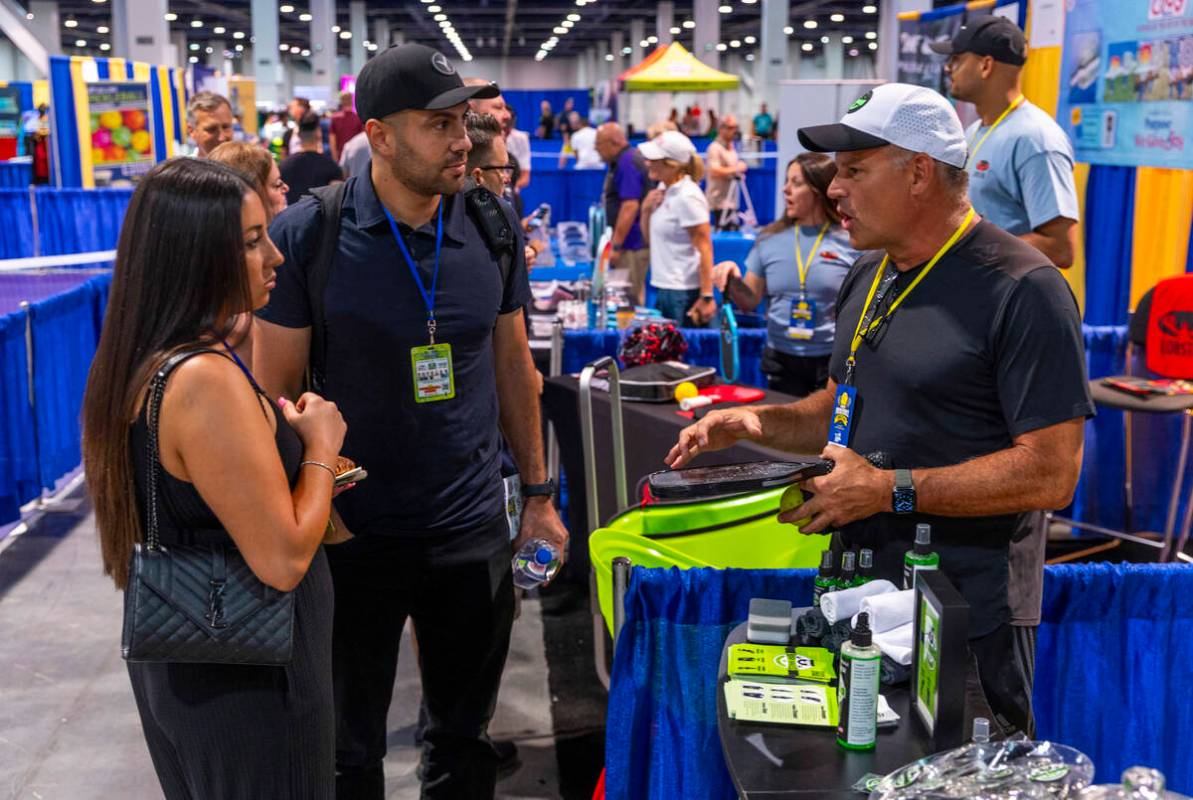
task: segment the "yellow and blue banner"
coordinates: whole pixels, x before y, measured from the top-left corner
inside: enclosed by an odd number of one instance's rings
[[[185,134],[183,117],[186,99],[182,70],[118,58],[67,57],[53,56],[50,65],[50,81],[53,155],[56,186],[95,188],[98,176],[131,177],[138,169],[111,170],[110,165],[118,156],[132,164],[156,163],[174,155]],[[92,97],[103,100],[109,120],[92,119]],[[128,141],[128,146],[112,143],[113,135],[118,142]],[[117,124],[113,113],[121,115],[121,124]]]
[[[932,42],[950,40],[960,27],[968,22],[995,13],[1013,20],[1022,27],[1026,4],[1026,0],[974,0],[927,11],[904,12],[899,14],[899,52],[897,64],[897,81],[931,88],[947,96],[943,70],[945,59],[928,48]]]

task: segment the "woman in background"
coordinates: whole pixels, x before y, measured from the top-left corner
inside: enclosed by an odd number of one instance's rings
[[[262,147],[250,143],[233,141],[225,143],[214,149],[208,157],[212,160],[223,163],[240,171],[252,179],[262,199],[267,216],[270,221],[287,207],[287,194],[289,188],[281,177],[278,165],[270,153]]]
[[[826,193],[836,173],[835,161],[823,154],[803,153],[788,163],[784,188],[785,207],[783,216],[763,229],[746,260],[747,274],[743,277],[737,264],[730,261],[718,263],[714,270],[715,281],[726,297],[743,310],[753,311],[765,296],[769,300],[767,344],[761,364],[770,388],[799,398],[827,385],[829,359],[832,349],[836,316],[835,301],[840,286],[859,253],[851,248],[834,204]]]

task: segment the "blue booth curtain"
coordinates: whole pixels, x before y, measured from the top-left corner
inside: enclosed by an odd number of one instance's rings
[[[1086,191],[1085,230],[1086,277],[1085,322],[1090,325],[1121,325],[1126,323],[1130,296],[1133,232],[1135,185],[1135,169],[1131,167],[1092,165]]]
[[[28,365],[26,343],[26,312],[22,310],[0,317],[0,421],[0,520],[0,524],[6,524],[20,519],[20,507],[38,496],[40,486],[36,447],[34,439],[34,422],[28,394]]]
[[[132,195],[132,188],[100,188],[96,189],[40,189],[35,193],[37,205],[41,251],[41,255],[71,254],[115,249],[125,212]]]
[[[1187,793],[1193,786],[1193,762],[1187,757],[1193,728],[1193,607],[1185,601],[1193,592],[1193,567],[1100,564],[1049,566],[1045,571],[1043,618],[1039,633],[1034,701],[1040,737],[1075,746],[1094,760],[1098,781],[1115,781],[1123,768],[1141,763],[1164,771],[1173,790]],[[625,623],[615,654],[608,710],[606,742],[606,789],[609,799],[675,797],[734,798],[716,726],[716,675],[723,641],[733,627],[746,619],[751,597],[787,599],[800,606],[809,602],[813,570],[633,569],[628,593]]]
[[[539,123],[541,101],[546,100],[550,103],[553,115],[558,116],[568,98],[573,99],[574,109],[583,117],[587,117],[590,110],[590,89],[582,87],[567,89],[539,89],[517,90],[503,89],[502,97],[506,103],[516,114],[516,129],[530,133],[532,150],[537,151],[535,133]],[[557,131],[553,135],[557,145],[560,138]]]
[[[29,257],[34,256],[32,211],[29,188],[0,188],[0,220],[4,221],[4,235],[0,237],[0,259],[5,259]]]
[[[102,275],[70,291],[30,305],[29,309],[32,321],[35,409],[40,482],[43,487],[52,490],[56,481],[80,463],[80,411],[89,368],[96,349],[99,326],[96,316],[99,295],[105,291],[111,277]]]

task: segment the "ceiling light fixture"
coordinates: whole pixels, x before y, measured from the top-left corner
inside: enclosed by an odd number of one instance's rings
[[[86,47],[87,43],[84,39],[76,39],[74,45],[80,48]]]
[[[749,45],[755,44],[757,40],[755,36],[749,35],[744,38],[744,42]]]
[[[658,44],[658,37],[654,35],[647,37],[646,41],[650,44]]]
[[[717,52],[723,52],[727,51],[728,47],[725,43],[717,43],[715,48]]]
[[[649,42],[647,40],[643,39],[644,40],[641,40],[639,44],[641,48],[645,49],[649,46]]]
[[[77,20],[72,18],[69,18],[63,22],[64,27],[69,28],[75,28],[79,24]]]
[[[801,45],[801,49],[805,52],[810,52],[814,50],[814,46],[811,42],[806,42]]]
[[[236,52],[243,52],[244,48],[244,44],[237,44],[234,48]]]
[[[205,48],[205,53],[209,55],[213,54],[214,51],[212,47],[209,46]]]
[[[839,23],[844,22],[845,18],[843,14],[839,13],[835,13],[829,16],[832,22]]]
[[[292,13],[295,11],[295,7],[293,5],[285,4],[279,7],[279,12],[285,14]]]
[[[433,16],[433,19],[437,22],[444,21],[448,19],[446,14],[438,13]]]
[[[310,57],[311,53],[312,52],[308,49],[302,49],[300,53],[303,57]]]
[[[825,35],[820,38],[821,43],[824,44],[828,44],[830,41],[830,37],[826,35]]]
[[[298,54],[301,52],[301,48],[297,46],[291,46],[290,49],[290,53],[293,54]]]
[[[227,31],[223,26],[218,26],[213,28],[213,34],[223,34]]]
[[[197,51],[200,49],[200,45],[197,43],[191,43],[188,48],[192,51]],[[287,49],[285,45],[281,45],[283,50]]]
[[[569,20],[565,20],[561,22],[561,27],[568,29],[573,28],[576,22]]]
[[[313,18],[311,14],[305,12],[299,15],[300,21],[305,22],[311,22]]]
[[[101,25],[97,27],[97,33],[102,34],[108,34],[110,31],[109,27]]]
[[[875,41],[871,41],[868,45],[869,49],[873,51],[878,49],[878,43]]]
[[[280,51],[287,52],[289,49],[289,45],[283,43],[279,45]],[[191,49],[197,49],[197,46],[195,46]]]
[[[573,22],[577,22],[581,20],[581,15],[577,13],[571,13],[567,15],[567,19]]]
[[[339,38],[343,40],[349,40],[353,37],[351,31],[341,31],[339,34]]]
[[[169,13],[164,14],[164,19],[169,22],[176,21],[178,18],[177,14],[172,12],[167,12]]]
[[[28,12],[27,14],[26,12],[26,20],[30,21],[34,20],[35,16],[32,12]]]
[[[111,45],[106,42],[99,44],[99,49],[102,51],[108,51],[111,49]]]
[[[809,19],[803,23],[803,27],[810,30],[818,27],[817,21]]]
[[[696,28],[696,23],[692,20],[686,20],[682,24],[682,28],[690,30]]]
[[[729,42],[729,47],[734,48],[740,48],[742,44],[740,40],[734,39]]]
[[[722,14],[731,14],[733,10],[732,6],[725,4],[718,6],[718,12]]]
[[[202,28],[204,24],[202,20],[196,19],[191,21],[190,26],[197,29]]]
[[[338,33],[341,31],[341,27],[338,24],[331,27],[331,31],[334,33]]]
[[[868,31],[864,34],[866,39],[871,40],[876,40],[878,35],[876,31]]]
[[[756,59],[754,53],[748,53],[745,57],[746,62],[747,61],[752,62]]]
[[[190,56],[188,60],[190,64],[191,63],[194,64],[194,63],[198,63],[198,58],[195,56]]]
[[[877,6],[873,5],[865,5],[862,9],[863,13],[868,14],[874,14],[878,12]]]
[[[681,35],[681,28],[677,26],[670,27],[670,33],[672,36]]]
[[[789,35],[787,36],[793,35],[795,29],[791,26],[785,26],[783,29],[784,34]]]
[[[614,61],[614,56],[611,54],[607,54],[604,56],[605,60],[610,62]]]
[[[245,39],[245,32],[238,31],[233,33],[233,38],[238,40]]]
[[[841,40],[843,44],[852,44],[854,41],[854,37],[847,35],[843,36]]]
[[[441,12],[442,8],[438,5],[432,5],[427,7],[427,12],[433,14]]]

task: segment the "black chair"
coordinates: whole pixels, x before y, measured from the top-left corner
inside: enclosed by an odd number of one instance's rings
[[[1142,297],[1129,321],[1125,362],[1126,374],[1090,381],[1092,398],[1097,405],[1123,411],[1125,454],[1124,509],[1125,531],[1118,531],[1053,515],[1052,521],[1091,532],[1160,549],[1158,560],[1162,562],[1178,559],[1193,562],[1184,552],[1193,522],[1193,485],[1191,485],[1185,513],[1177,539],[1176,519],[1187,468],[1193,422],[1193,395],[1134,395],[1111,387],[1106,381],[1131,378],[1148,377],[1146,368],[1135,364],[1140,353],[1146,353],[1149,345],[1149,320],[1154,288]],[[1156,539],[1131,533],[1134,513],[1132,420],[1135,413],[1154,414],[1182,414],[1182,421],[1177,470],[1173,477],[1165,527],[1162,533],[1143,531],[1161,537]],[[1193,375],[1165,375],[1160,377],[1193,380]],[[1178,279],[1193,281],[1192,274]]]

